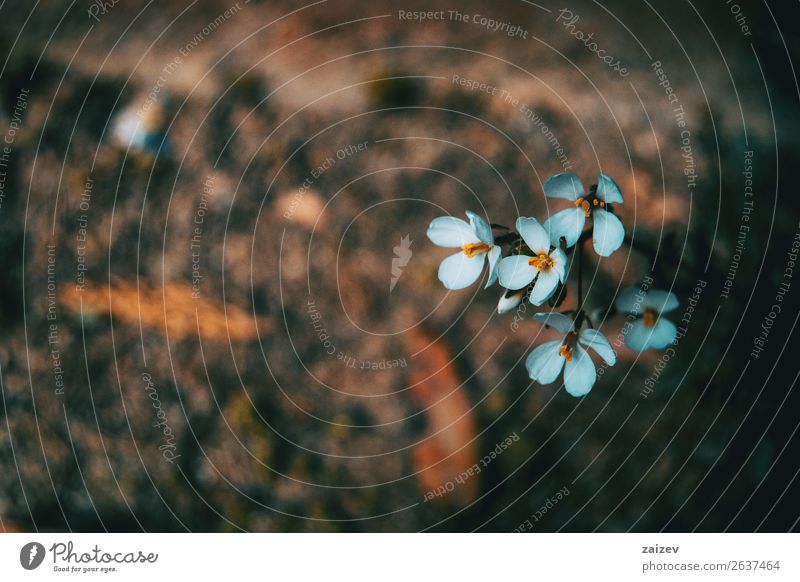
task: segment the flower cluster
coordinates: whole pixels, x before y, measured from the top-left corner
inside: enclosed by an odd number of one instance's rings
[[[563,373],[564,386],[568,393],[577,397],[587,394],[595,383],[598,372],[588,350],[594,351],[609,367],[616,363],[617,354],[586,312],[582,288],[582,262],[583,244],[591,238],[595,253],[601,257],[609,257],[625,243],[625,228],[612,207],[625,201],[620,188],[610,176],[600,173],[597,183],[587,190],[575,173],[560,173],[548,178],[543,187],[545,197],[566,200],[572,205],[555,213],[542,223],[533,217],[518,217],[515,231],[501,225],[492,224],[477,214],[467,211],[468,222],[451,216],[436,218],[431,222],[427,235],[434,244],[459,250],[442,261],[437,275],[445,287],[452,290],[463,289],[478,281],[488,262],[487,288],[497,282],[505,288],[498,305],[498,313],[510,311],[526,300],[538,307],[547,303],[556,310],[567,295],[566,281],[571,269],[571,257],[575,258],[578,284],[576,309],[562,313],[554,311],[535,313],[533,319],[564,334],[564,339],[546,342],[536,347],[527,357],[526,365],[530,378],[542,384],[551,384]],[[631,287],[620,292],[613,303],[617,310],[638,317],[625,334],[625,343],[633,352],[664,348],[676,340],[676,326],[661,315],[677,308],[679,299],[672,293],[653,289],[647,292]]]

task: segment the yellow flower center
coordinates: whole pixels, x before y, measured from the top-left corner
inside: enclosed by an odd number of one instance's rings
[[[462,246],[462,250],[467,257],[472,258],[478,254],[485,253],[489,251],[493,248],[492,246],[482,242],[477,243],[468,243]]]
[[[596,198],[592,198],[591,202],[588,200],[581,197],[577,199],[573,204],[577,207],[581,207],[584,212],[586,217],[590,217],[591,213],[591,206],[604,208],[606,204],[605,202]]]
[[[529,258],[528,264],[534,267],[541,272],[544,271],[549,271],[554,265],[554,260],[548,253],[542,252],[537,256]]]
[[[574,344],[579,334],[573,331],[568,334],[565,339],[559,351],[560,355],[565,358],[568,362],[572,360],[574,352]]]
[[[643,316],[643,322],[646,327],[653,327],[658,319],[658,312],[654,309],[650,307],[645,308]]]

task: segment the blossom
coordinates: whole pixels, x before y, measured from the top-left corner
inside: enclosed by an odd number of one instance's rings
[[[530,295],[530,301],[535,305],[540,305],[553,295],[559,283],[565,281],[567,265],[567,255],[559,248],[551,248],[550,240],[547,230],[534,218],[519,217],[516,223],[516,228],[524,242],[533,254],[533,256],[522,254],[507,257],[502,260],[498,268],[498,274],[501,285],[512,290],[521,289],[534,282],[533,288]]]
[[[565,334],[564,339],[546,342],[535,348],[526,358],[526,367],[531,379],[543,385],[553,383],[564,370],[564,385],[567,392],[574,397],[583,396],[589,392],[595,383],[597,375],[595,366],[588,352],[588,347],[595,351],[610,367],[616,363],[616,354],[608,341],[600,331],[589,328],[577,331],[571,318],[561,313],[539,313],[534,315],[534,319]]]
[[[615,304],[618,311],[635,315],[642,315],[632,325],[625,336],[625,342],[628,347],[637,352],[641,352],[650,349],[662,349],[674,342],[677,334],[676,326],[670,321],[662,317],[662,314],[672,311],[680,305],[674,293],[660,290],[653,289],[646,292],[636,288],[623,289],[617,297]]]
[[[453,290],[466,288],[478,280],[488,255],[489,275],[486,287],[491,286],[497,279],[497,263],[501,253],[500,246],[495,246],[491,227],[488,222],[471,211],[466,211],[470,223],[451,216],[437,218],[432,221],[427,232],[428,237],[435,245],[451,248],[460,248],[460,251],[444,259],[439,267],[438,276],[446,288]]]
[[[592,235],[594,248],[598,255],[605,257],[609,256],[620,247],[624,239],[624,228],[618,217],[608,210],[608,205],[623,202],[623,196],[618,186],[610,176],[600,173],[598,179],[598,186],[587,194],[583,185],[575,173],[559,173],[549,178],[543,186],[546,197],[567,199],[573,202],[573,207],[558,212],[550,217],[545,223],[545,228],[549,231],[553,246],[559,246],[560,237],[565,237],[568,248],[576,243],[583,231],[586,219],[591,217],[593,221]]]

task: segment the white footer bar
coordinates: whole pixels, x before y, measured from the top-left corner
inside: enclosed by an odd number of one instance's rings
[[[455,582],[502,580],[742,580],[757,581],[800,580],[800,537],[790,534],[350,534],[0,534],[0,580],[168,580],[170,576],[198,575],[200,580],[322,580],[329,582],[451,580]]]

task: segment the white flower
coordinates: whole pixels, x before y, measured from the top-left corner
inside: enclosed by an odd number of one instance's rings
[[[552,246],[559,246],[560,237],[565,237],[567,247],[574,246],[583,231],[586,219],[591,216],[593,220],[593,240],[594,248],[598,255],[608,257],[620,247],[624,239],[624,227],[619,219],[605,208],[608,204],[623,203],[623,196],[618,186],[611,177],[599,173],[597,190],[587,195],[583,185],[575,173],[559,173],[549,178],[543,186],[546,197],[562,198],[572,201],[574,206],[553,215],[544,224],[550,234]]]
[[[567,263],[566,254],[559,248],[551,249],[550,238],[544,227],[534,218],[519,217],[516,223],[517,231],[534,256],[522,255],[515,255],[504,258],[498,268],[498,274],[501,285],[512,290],[522,289],[535,280],[534,286],[531,292],[530,301],[535,305],[541,305],[554,294],[559,282],[565,282]]]
[[[486,287],[491,286],[497,279],[497,263],[501,253],[500,246],[495,246],[491,227],[487,221],[472,212],[466,211],[470,223],[451,216],[437,218],[432,221],[427,232],[428,237],[435,245],[451,248],[461,248],[459,252],[448,257],[442,261],[438,273],[439,278],[446,288],[453,290],[466,288],[475,282],[480,276],[487,256],[489,261],[489,275]]]
[[[645,292],[637,288],[629,288],[623,290],[617,297],[615,305],[620,312],[643,316],[633,323],[625,336],[625,342],[628,347],[637,352],[641,352],[650,349],[662,349],[674,342],[677,332],[676,326],[670,321],[660,316],[675,309],[680,305],[674,293],[655,289]]]
[[[598,330],[586,329],[575,331],[573,319],[563,314],[557,313],[540,313],[534,315],[534,319],[565,334],[564,339],[544,343],[534,349],[526,358],[526,367],[531,379],[544,385],[556,381],[563,368],[565,389],[571,395],[577,397],[583,396],[590,391],[596,380],[596,370],[587,348],[592,348],[610,367],[616,363],[616,354],[607,339]]]

